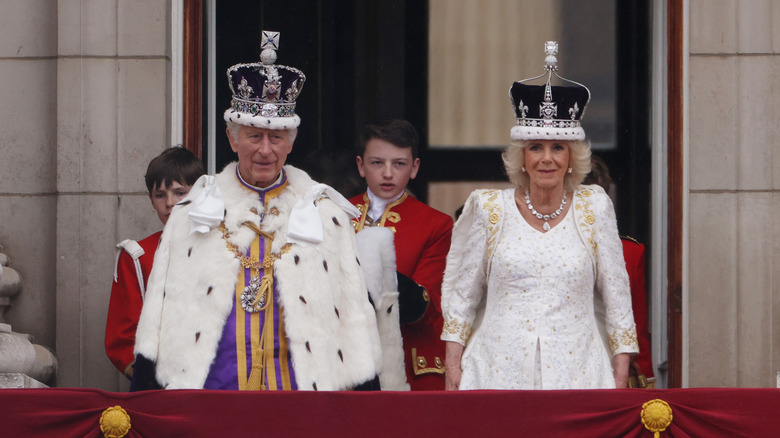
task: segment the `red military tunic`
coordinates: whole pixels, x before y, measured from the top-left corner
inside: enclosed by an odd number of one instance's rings
[[[639,348],[639,353],[635,359],[646,378],[650,379],[654,377],[653,366],[651,356],[651,348],[648,323],[645,277],[645,246],[630,237],[621,236],[624,257],[629,278],[632,298],[632,307],[637,333]]]
[[[143,303],[143,297],[133,259],[125,250],[121,250],[117,263],[115,280],[112,285],[105,334],[105,346],[107,355],[116,368],[130,378],[132,375],[132,366],[135,360],[134,355],[135,334]],[[152,268],[154,256],[163,231],[159,231],[138,242],[144,253],[138,259],[142,274],[144,286],[146,285]]]
[[[412,390],[444,390],[444,360],[445,344],[440,339],[443,323],[441,312],[441,284],[451,240],[453,222],[451,217],[434,209],[405,193],[399,199],[387,205],[382,217],[372,225],[388,227],[395,233],[395,242],[397,271],[424,288],[428,304],[421,318],[415,322],[401,324],[407,378]],[[369,199],[366,193],[349,199],[361,212],[361,218],[353,221],[356,231],[360,231],[372,221],[366,216],[369,209]]]

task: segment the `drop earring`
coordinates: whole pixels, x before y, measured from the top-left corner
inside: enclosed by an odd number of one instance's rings
[[[522,173],[526,173],[526,169],[525,167],[521,167],[521,171]]]
[[[569,169],[568,167],[568,173],[571,174],[572,174],[573,170],[574,169],[570,167]]]

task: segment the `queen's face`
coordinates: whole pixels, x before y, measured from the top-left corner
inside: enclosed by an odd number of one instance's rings
[[[564,181],[564,177],[569,167],[570,153],[569,141],[549,140],[532,140],[523,150],[525,167],[530,179],[530,183],[531,187],[548,190],[563,187]]]

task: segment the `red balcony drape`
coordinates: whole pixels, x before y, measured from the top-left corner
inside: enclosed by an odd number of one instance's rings
[[[264,393],[215,391],[153,391],[138,393],[113,393],[89,389],[0,389],[0,437],[102,437],[99,426],[100,415],[107,408],[120,405],[130,417],[131,427],[127,437],[216,437],[251,436],[430,437],[653,437],[639,420],[643,403],[655,399],[664,400],[672,409],[672,423],[659,437],[780,437],[780,389],[712,389],[533,391],[493,391],[401,393],[297,392]]]

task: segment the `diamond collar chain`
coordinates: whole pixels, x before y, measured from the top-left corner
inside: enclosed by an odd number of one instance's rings
[[[544,214],[540,213],[535,209],[531,203],[529,190],[527,188],[525,191],[525,202],[532,215],[544,221],[543,228],[544,231],[549,231],[551,227],[548,222],[550,219],[554,219],[561,214],[566,204],[566,191],[564,190],[563,194],[563,198],[559,208],[554,212],[550,214]]]

